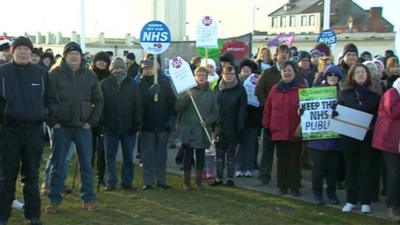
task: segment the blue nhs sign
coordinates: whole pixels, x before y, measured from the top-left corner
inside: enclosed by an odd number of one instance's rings
[[[142,29],[140,35],[140,41],[141,45],[144,49],[146,52],[154,54],[160,54],[162,53],[168,48],[171,41],[171,34],[168,27],[163,23],[160,21],[158,21],[154,20],[156,21],[151,21],[146,24],[145,25]]]

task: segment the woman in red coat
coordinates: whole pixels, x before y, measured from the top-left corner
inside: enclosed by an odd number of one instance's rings
[[[400,222],[400,145],[399,147],[400,141],[400,77],[393,83],[393,87],[386,91],[380,102],[377,120],[374,128],[373,141],[373,147],[382,151],[387,170],[387,196],[386,201],[389,217],[396,221]]]
[[[264,107],[263,120],[263,126],[267,132],[269,132],[273,141],[277,143],[277,172],[278,186],[280,189],[279,193],[283,195],[287,194],[288,187],[290,190],[292,195],[296,197],[300,197],[300,167],[301,145],[301,140],[294,135],[297,128],[300,122],[300,118],[298,114],[299,100],[298,89],[305,86],[295,79],[296,69],[296,65],[289,60],[281,65],[281,80],[272,87]]]

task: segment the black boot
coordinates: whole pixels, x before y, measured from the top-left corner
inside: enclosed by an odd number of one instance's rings
[[[331,204],[338,205],[340,202],[336,194],[336,187],[334,186],[328,186],[327,189],[327,197],[330,205]]]

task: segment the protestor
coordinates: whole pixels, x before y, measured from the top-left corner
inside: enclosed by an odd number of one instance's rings
[[[240,64],[240,70],[239,79],[246,91],[247,97],[247,116],[244,129],[240,142],[238,152],[236,158],[237,163],[235,175],[237,177],[245,176],[246,177],[252,177],[253,173],[254,165],[257,165],[258,136],[260,132],[261,126],[261,119],[262,113],[260,104],[255,94],[255,89],[256,83],[260,75],[255,73],[258,69],[257,65],[253,61],[249,59],[244,59]]]
[[[312,86],[320,86],[324,80],[323,77],[324,79],[323,75],[325,70],[328,66],[333,64],[332,59],[330,58],[325,56],[320,58],[317,67],[317,71],[314,77],[314,82],[313,80]]]
[[[134,175],[133,153],[136,139],[136,133],[139,129],[142,118],[142,100],[139,87],[137,83],[131,76],[127,74],[127,68],[126,64],[122,58],[117,57],[111,62],[110,67],[111,76],[104,78],[101,82],[101,86],[103,93],[104,101],[104,105],[102,117],[102,123],[104,135],[104,140],[106,164],[106,191],[113,191],[116,186],[117,180],[115,164],[119,141],[121,143],[122,157],[123,161],[121,175],[121,187],[128,191],[136,190],[133,183]]]
[[[261,105],[264,106],[269,93],[273,86],[281,80],[281,65],[290,58],[290,51],[288,45],[281,45],[276,49],[275,58],[276,58],[275,63],[272,67],[265,70],[260,76],[257,82],[256,87],[256,95]],[[272,141],[270,136],[268,132],[264,128],[263,137],[263,150],[259,172],[260,176],[261,184],[266,185],[270,182],[271,178],[271,174],[274,156],[275,145]],[[300,83],[304,83],[304,80],[299,73],[295,74],[296,78]]]
[[[134,53],[133,52],[129,52],[126,56],[126,63],[128,67],[128,71],[127,72],[129,77],[135,78],[139,73],[139,65],[136,61],[136,57]]]
[[[215,130],[216,160],[216,179],[209,185],[214,186],[222,185],[225,166],[226,162],[227,172],[227,178],[225,185],[230,186],[234,186],[233,178],[235,170],[234,160],[237,147],[244,130],[247,113],[247,96],[244,88],[239,81],[236,74],[235,69],[232,65],[228,65],[222,68],[222,78],[219,83],[217,88],[215,90],[217,97],[219,109],[219,119],[217,122]]]
[[[351,212],[359,201],[361,204],[361,213],[370,213],[371,209],[370,205],[371,201],[371,188],[373,179],[372,178],[373,174],[371,169],[372,165],[372,160],[378,160],[373,158],[373,150],[371,146],[372,136],[372,130],[369,129],[363,141],[358,140],[347,136],[341,136],[341,141],[346,170],[346,188],[347,198],[345,206],[342,208],[342,212]],[[351,67],[348,74],[348,78],[343,84],[339,93],[338,104],[371,114],[375,116],[377,112],[380,98],[378,89],[372,85],[371,75],[367,67],[361,63],[357,63]],[[332,113],[333,117],[337,117],[338,113],[335,109]]]
[[[381,86],[382,92],[386,92],[387,88],[387,82],[384,78],[383,80],[384,72],[384,67],[383,63],[379,60],[375,59],[373,59],[373,63],[374,62],[376,66],[378,71],[377,70],[377,75],[379,78],[379,85]]]
[[[255,73],[260,74],[265,70],[271,67],[273,64],[272,56],[271,51],[268,47],[264,46],[265,47],[260,47],[258,50],[255,61],[257,63],[258,71],[252,71]]]
[[[326,183],[327,185],[326,192],[329,204],[340,204],[336,194],[336,187],[338,166],[341,155],[340,140],[339,138],[335,139],[328,139],[312,140],[307,142],[307,146],[310,150],[312,161],[312,185],[314,201],[318,206],[324,204],[323,194],[324,178],[326,178]],[[335,86],[339,92],[339,83],[342,77],[342,73],[339,66],[334,65],[329,65],[325,70],[323,74],[323,82],[317,86],[324,87]]]
[[[316,68],[319,62],[319,60],[320,58],[325,56],[324,54],[317,49],[314,49],[310,51],[311,62],[311,66],[314,68]]]
[[[157,85],[154,82],[154,68],[152,60],[144,59],[141,64],[142,72],[139,82],[141,92],[143,107],[143,122],[141,128],[140,146],[143,163],[143,189],[148,190],[152,188],[155,178],[157,186],[166,189],[170,187],[167,185],[166,174],[167,146],[169,132],[173,131],[175,127],[175,120],[176,114],[174,108],[175,101],[176,99],[170,85],[166,80],[159,76]],[[158,101],[154,102],[154,95],[158,95]]]
[[[41,207],[41,201],[39,191],[39,168],[44,146],[42,125],[43,121],[55,111],[56,105],[56,101],[51,96],[48,84],[48,75],[45,70],[30,63],[30,59],[33,49],[33,45],[30,39],[23,37],[18,37],[13,41],[11,51],[13,61],[0,66],[0,79],[2,83],[0,87],[1,134],[0,139],[0,224],[6,224],[11,214],[11,206],[15,197],[16,184],[19,168],[21,168],[21,178],[24,200],[24,215],[29,225],[40,225]]]
[[[33,48],[32,53],[32,57],[31,55],[30,62],[33,64],[39,64],[41,57],[41,53],[39,49],[37,48]]]
[[[372,55],[369,51],[365,51],[361,53],[359,57],[361,63],[364,63],[366,61],[371,61],[372,59]]]
[[[2,36],[0,36],[0,65],[10,62],[12,60],[11,47],[11,41],[6,38]]]
[[[276,143],[277,151],[277,175],[279,191],[280,195],[286,195],[289,188],[292,196],[297,197],[301,196],[299,190],[301,186],[300,181],[301,171],[300,162],[302,147],[301,140],[295,136],[295,132],[300,123],[300,118],[298,114],[299,103],[298,89],[306,87],[296,79],[296,66],[292,61],[287,61],[281,64],[281,80],[276,84],[271,89],[264,107],[263,118],[263,122],[264,132]]]
[[[105,152],[104,147],[105,145],[104,140],[103,125],[102,121],[95,126],[91,128],[92,134],[92,148],[93,146],[92,155],[92,166],[94,167],[96,157],[97,158],[96,165],[97,172],[97,176],[96,180],[98,185],[104,185],[105,167],[106,167],[105,162]],[[105,52],[101,51],[94,55],[93,59],[93,63],[90,68],[94,72],[97,77],[98,81],[100,82],[111,75],[111,73],[109,69],[111,62],[109,55]]]
[[[62,63],[50,72],[50,86],[55,93],[54,96],[59,102],[59,106],[55,116],[49,118],[48,125],[54,129],[54,143],[53,154],[50,173],[50,187],[48,195],[49,204],[46,209],[46,213],[55,213],[59,212],[59,206],[63,199],[61,195],[64,179],[63,174],[67,151],[70,146],[71,142],[75,143],[79,162],[80,176],[80,186],[81,198],[83,202],[82,208],[88,211],[94,211],[98,209],[95,199],[91,159],[92,153],[92,139],[91,128],[97,124],[100,118],[103,107],[103,98],[99,83],[95,74],[84,65],[82,57],[82,51],[78,43],[70,42],[64,46]]]
[[[230,65],[234,67],[236,72],[237,70],[237,68],[234,61],[234,56],[229,52],[225,52],[224,54],[220,56],[220,63],[218,68],[217,69],[217,75],[218,73],[221,77],[222,75],[222,71],[224,66]]]
[[[192,71],[194,74],[194,70],[198,67],[201,66],[201,62],[202,58],[201,56],[195,56],[191,58],[190,63],[191,64],[189,64]]]
[[[398,57],[394,56],[393,57],[389,57],[386,61],[385,73],[386,75],[387,84],[387,88],[392,88],[395,80],[400,77],[400,70],[399,61]]]
[[[207,69],[208,77],[208,82],[211,88],[214,89],[217,85],[218,81],[220,78],[220,77],[216,72],[216,64],[214,60],[209,58],[207,59],[207,63],[205,58],[202,58],[201,61],[200,66],[204,67]]]
[[[52,53],[46,52],[45,52],[41,54],[40,59],[39,65],[40,65],[44,68],[45,68],[46,71],[49,71],[54,64],[55,63],[55,59]]]
[[[386,164],[387,178],[387,190],[386,205],[388,210],[388,214],[390,218],[397,222],[400,222],[400,195],[399,191],[400,181],[400,157],[399,153],[400,131],[400,79],[398,78],[393,84],[393,88],[390,88],[383,96],[380,102],[378,114],[374,129],[373,139],[372,143],[373,147],[381,151]]]
[[[197,188],[202,188],[202,175],[204,167],[205,149],[210,148],[210,142],[204,129],[206,128],[210,136],[212,133],[212,125],[218,120],[218,104],[215,95],[209,86],[207,79],[207,69],[204,67],[197,67],[194,74],[197,86],[186,92],[179,95],[175,104],[175,108],[178,114],[177,138],[182,144],[183,154],[183,190],[187,191],[191,189],[191,166],[194,164],[193,159],[194,150],[196,155],[195,166],[195,183]],[[201,122],[190,97],[193,97],[203,121]]]
[[[321,42],[317,44],[314,48],[314,49],[319,51],[322,54],[321,57],[327,57],[331,58],[332,56],[331,50],[329,46],[325,43],[323,42]]]
[[[307,81],[306,86],[308,87],[312,87],[313,81],[314,81],[315,71],[311,64],[311,57],[309,53],[305,51],[300,51],[297,58],[298,69],[299,71],[298,72],[302,73],[302,75],[305,79]]]
[[[344,82],[347,80],[348,72],[353,65],[355,65],[358,61],[358,50],[355,44],[351,43],[349,43],[344,46],[342,57],[343,57],[341,61],[338,65],[340,66],[342,71],[343,77],[342,81]]]

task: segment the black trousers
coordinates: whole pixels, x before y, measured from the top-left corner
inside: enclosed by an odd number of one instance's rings
[[[205,149],[195,149],[184,145],[182,148],[184,152],[183,169],[185,171],[190,171],[191,169],[191,167],[194,163],[194,159],[193,155],[195,151],[195,167],[196,171],[203,171],[204,167],[205,157]]]
[[[18,173],[21,168],[21,180],[23,191],[24,203],[24,214],[26,219],[39,219],[41,214],[40,213],[41,201],[39,193],[39,168],[44,145],[43,141],[44,135],[41,125],[10,125],[6,124],[1,128],[0,135],[0,221],[7,221],[11,213],[11,207],[12,203],[15,198],[16,184]]]
[[[337,177],[337,171],[339,158],[341,157],[342,152],[334,150],[328,150],[326,151],[314,149],[310,149],[311,156],[313,164],[312,169],[312,186],[314,195],[321,195],[322,197],[323,191],[323,187],[324,181],[323,183],[324,176],[326,179],[328,196],[335,194]]]
[[[345,160],[346,174],[346,182],[347,202],[353,204],[357,204],[358,201],[362,204],[371,204],[371,193],[374,180],[372,170],[372,161],[378,159],[374,159],[370,140],[361,141],[354,139],[346,137],[341,138],[342,143],[344,160]]]
[[[393,153],[387,152],[382,152],[386,164],[387,172],[387,186],[386,184],[387,192],[386,203],[387,207],[400,207],[400,154]]]
[[[271,140],[271,136],[267,134],[266,133],[264,129],[263,139],[262,156],[259,171],[261,181],[262,180],[268,180],[268,182],[271,178],[271,175],[274,157],[274,155],[275,143]]]
[[[289,141],[280,141],[276,142],[277,148],[277,173],[278,187],[284,189],[291,188],[289,189],[296,190],[300,189],[301,169],[300,165],[301,159],[302,146],[301,142]]]
[[[94,167],[94,163],[96,158],[97,158],[96,164],[97,174],[97,183],[101,185],[104,181],[105,171],[105,157],[104,142],[104,138],[103,134],[97,131],[92,131],[92,145],[93,149],[92,156],[92,167]]]

